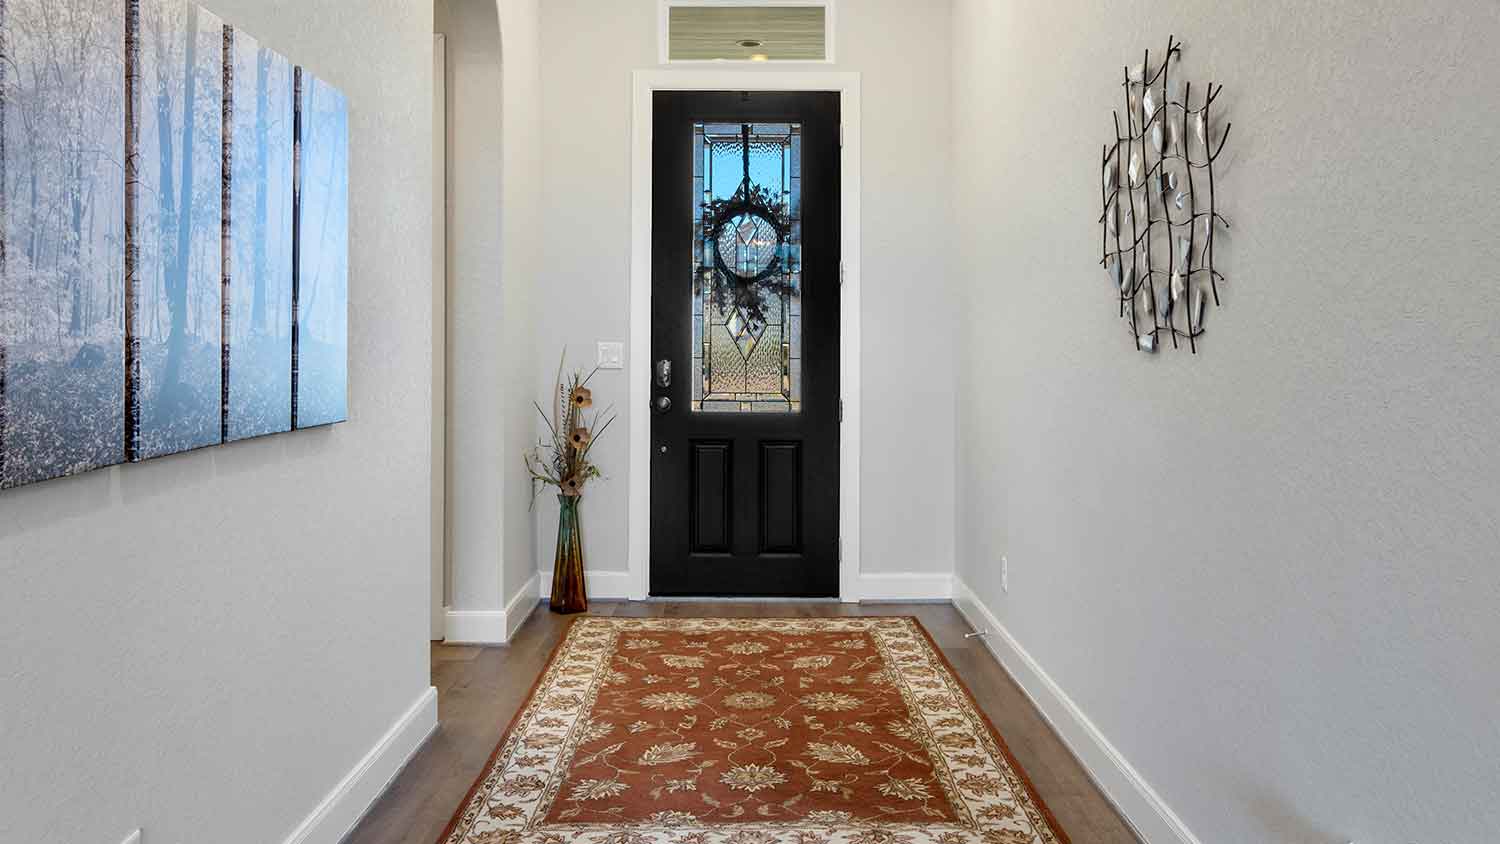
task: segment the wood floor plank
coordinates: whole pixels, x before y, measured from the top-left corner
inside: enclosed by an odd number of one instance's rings
[[[568,618],[550,613],[544,603],[533,612],[506,647],[432,644],[432,683],[438,689],[440,727],[348,837],[344,844],[433,844],[477,777],[568,626]],[[952,605],[925,603],[848,604],[828,601],[790,602],[723,601],[592,602],[592,614],[637,617],[809,617],[859,615],[908,615],[917,617],[992,721],[1040,795],[1075,844],[1140,844],[1137,838],[1022,691],[978,639],[965,639],[970,629]]]

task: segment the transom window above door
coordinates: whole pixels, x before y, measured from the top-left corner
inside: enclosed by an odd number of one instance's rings
[[[660,0],[660,59],[662,63],[707,62],[832,62],[833,0]]]

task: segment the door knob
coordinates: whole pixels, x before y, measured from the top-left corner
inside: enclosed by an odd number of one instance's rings
[[[655,370],[655,376],[656,386],[663,388],[668,388],[671,384],[672,364],[670,360],[666,359],[661,359],[656,363]]]
[[[654,403],[654,409],[659,413],[665,413],[670,410],[672,403],[670,398],[666,396],[658,396]]]

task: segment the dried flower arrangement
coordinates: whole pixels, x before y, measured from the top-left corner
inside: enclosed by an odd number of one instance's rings
[[[558,488],[559,526],[556,556],[549,607],[560,614],[587,611],[586,581],[578,507],[585,483],[603,475],[589,458],[592,447],[615,419],[612,409],[588,414],[594,403],[588,384],[598,368],[584,375],[576,371],[564,379],[565,349],[554,382],[550,416],[538,403],[534,405],[548,427],[551,437],[525,453],[524,460],[532,481],[534,506],[536,496],[546,485]]]
[[[590,420],[585,412],[593,407],[593,399],[588,384],[597,371],[597,367],[586,375],[576,371],[564,378],[564,359],[560,361],[554,389],[550,416],[537,402],[533,403],[549,430],[551,441],[543,441],[525,453],[524,459],[533,482],[533,499],[546,486],[556,486],[561,496],[579,497],[587,480],[602,477],[602,472],[588,459],[593,445],[615,419],[612,408],[594,414]]]

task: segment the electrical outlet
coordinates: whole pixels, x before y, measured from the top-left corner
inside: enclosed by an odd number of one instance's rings
[[[1001,560],[1000,575],[1001,586],[1003,592],[1008,593],[1008,560],[1006,556],[1002,556]]]
[[[142,833],[140,829],[137,829],[128,836],[121,844],[141,844],[142,838]]]

